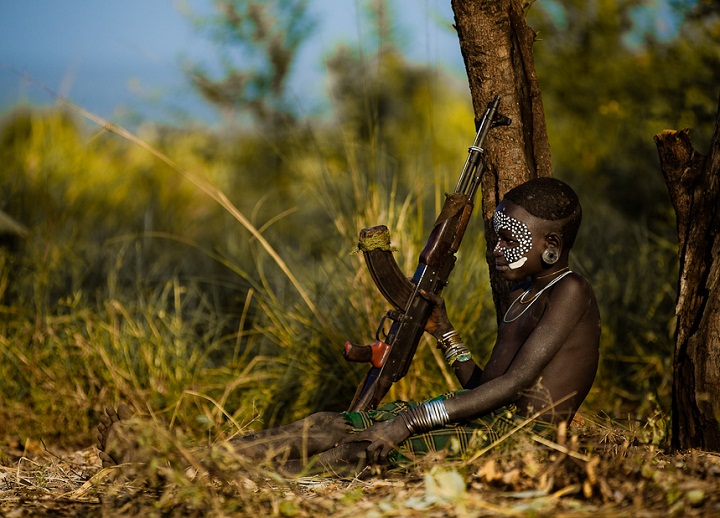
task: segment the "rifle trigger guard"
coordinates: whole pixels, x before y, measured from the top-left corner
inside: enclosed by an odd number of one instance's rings
[[[387,314],[382,317],[378,327],[376,331],[375,337],[378,342],[384,341],[383,340],[383,338],[387,338],[387,334],[384,330],[384,324],[387,318],[388,318],[388,314]],[[383,335],[383,337],[381,337],[381,332]]]
[[[396,310],[391,309],[386,312],[383,316],[376,331],[375,337],[377,341],[384,341],[384,339],[387,339],[388,335],[384,330],[384,325],[386,320],[389,319],[395,322],[407,315]]]

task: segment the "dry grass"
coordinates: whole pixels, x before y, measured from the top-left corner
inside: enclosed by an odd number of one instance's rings
[[[212,464],[219,470],[213,477],[201,471],[193,476],[168,468],[165,461],[175,455],[192,458],[177,437],[164,436],[164,451],[158,455],[164,460],[133,474],[132,481],[120,476],[117,469],[101,469],[93,448],[72,452],[53,452],[52,446],[30,441],[24,444],[7,442],[3,448],[0,471],[0,512],[6,516],[39,515],[98,515],[309,516],[574,516],[578,515],[673,516],[709,516],[720,512],[720,455],[698,451],[670,454],[641,441],[642,433],[587,420],[583,426],[549,440],[531,435],[518,434],[472,462],[431,457],[420,458],[410,467],[373,473],[361,479],[316,476],[287,479],[261,466],[251,465],[222,448],[212,449]]]

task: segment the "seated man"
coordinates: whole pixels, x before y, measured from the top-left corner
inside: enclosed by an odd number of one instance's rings
[[[509,191],[494,213],[493,223],[498,239],[493,252],[495,267],[507,280],[516,284],[511,293],[511,302],[499,325],[496,342],[485,368],[478,367],[448,319],[442,298],[428,293],[422,294],[435,305],[425,330],[432,334],[464,389],[420,403],[396,402],[368,412],[338,413],[320,412],[292,424],[230,439],[232,446],[238,453],[260,461],[282,451],[282,467],[289,473],[299,473],[311,463],[329,470],[348,468],[359,471],[369,463],[383,462],[397,457],[399,452],[417,452],[435,449],[450,437],[459,439],[454,444],[463,446],[471,439],[485,438],[487,444],[510,429],[520,420],[533,415],[546,423],[569,422],[590,390],[598,365],[600,329],[599,311],[592,288],[583,277],[569,269],[568,257],[581,221],[581,208],[575,192],[563,182],[552,178],[537,178],[529,181]],[[122,445],[122,421],[132,416],[130,410],[123,404],[117,411],[109,407],[99,426],[98,445],[104,466],[140,459]]]

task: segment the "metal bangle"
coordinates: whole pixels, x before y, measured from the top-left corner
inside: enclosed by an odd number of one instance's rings
[[[408,410],[400,414],[408,430],[413,435],[423,433],[444,425],[449,422],[449,417],[443,400],[431,400]]]
[[[445,333],[438,339],[437,344],[437,348],[444,352],[450,347],[457,344],[461,343],[461,341],[458,330],[452,329]]]

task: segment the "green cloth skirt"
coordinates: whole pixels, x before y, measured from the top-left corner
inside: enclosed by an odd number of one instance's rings
[[[399,449],[389,456],[391,464],[401,463],[416,455],[426,454],[432,452],[447,451],[449,457],[460,457],[470,448],[477,450],[487,447],[515,428],[520,427],[528,419],[518,414],[516,405],[511,404],[472,420],[460,423],[450,423],[441,428],[424,433],[412,436],[399,445]],[[450,398],[468,391],[460,390],[419,402],[393,401],[374,410],[342,413],[345,420],[352,428],[352,432],[360,432],[379,422],[391,420],[404,411],[430,401]],[[526,429],[539,433],[545,432],[549,427],[548,423],[533,422],[526,425]]]

